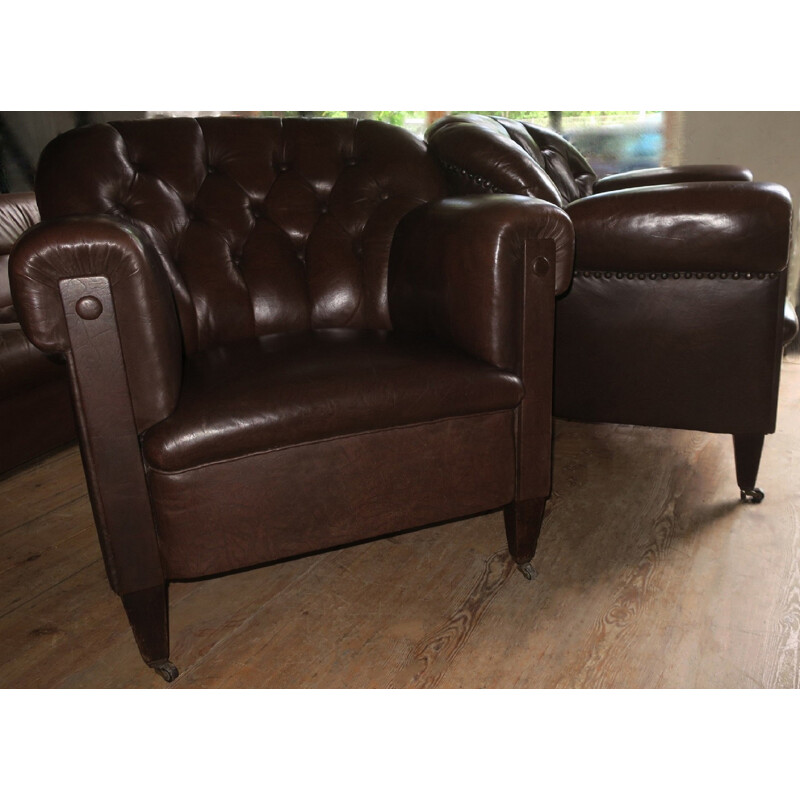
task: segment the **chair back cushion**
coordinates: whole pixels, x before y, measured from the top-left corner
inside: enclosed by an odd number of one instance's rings
[[[470,192],[497,192],[528,195],[562,206],[591,193],[596,175],[578,150],[565,139],[553,131],[525,122],[498,117],[465,114],[445,117],[435,122],[425,134],[429,147],[449,174],[451,189],[458,194]]]
[[[349,119],[211,118],[138,120],[88,126],[61,135],[44,150],[37,173],[36,192],[43,220],[74,214],[107,214],[136,224],[152,239],[175,295],[187,353],[259,335],[332,327],[383,329],[390,328],[386,289],[389,251],[395,227],[408,210],[445,194],[444,176],[424,144],[404,129],[374,121]]]

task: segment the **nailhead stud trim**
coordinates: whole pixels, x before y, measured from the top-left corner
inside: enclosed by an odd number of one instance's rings
[[[702,271],[694,272],[655,273],[631,272],[626,273],[601,270],[585,270],[577,273],[583,277],[590,278],[598,278],[637,279],[642,280],[647,279],[651,280],[684,279],[719,279],[724,280],[728,279],[737,280],[741,279],[748,280],[755,278],[762,280],[766,278],[773,279],[777,277],[777,272],[744,273],[740,272],[726,273],[706,272]]]

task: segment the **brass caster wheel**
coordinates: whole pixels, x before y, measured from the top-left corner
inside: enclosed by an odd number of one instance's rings
[[[531,581],[537,577],[537,573],[530,562],[523,564],[517,564],[517,568],[527,580]]]
[[[169,683],[175,680],[179,674],[178,670],[172,662],[168,660],[164,660],[151,664],[151,666],[165,681]]]
[[[764,492],[757,488],[748,490],[742,489],[740,493],[741,502],[746,503],[757,504],[761,503],[765,496]]]

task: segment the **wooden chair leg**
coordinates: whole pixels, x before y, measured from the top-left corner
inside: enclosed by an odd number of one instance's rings
[[[760,463],[764,439],[764,434],[733,434],[737,482],[740,489],[742,502],[759,503],[764,499],[764,492],[755,486]]]
[[[541,529],[547,497],[529,499],[524,501],[516,501],[504,507],[505,525],[509,551],[518,568],[527,579],[532,580],[537,574],[530,563],[535,553]]]
[[[122,595],[122,601],[132,630],[141,655],[146,664],[154,669],[169,683],[178,676],[178,670],[169,659],[169,641],[167,592],[165,583],[148,589]]]

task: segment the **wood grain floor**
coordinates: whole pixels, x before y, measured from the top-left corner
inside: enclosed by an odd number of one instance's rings
[[[758,483],[768,494],[762,506],[742,506],[738,501],[730,437],[693,432],[559,422],[556,427],[554,489],[535,562],[540,578],[529,584],[507,560],[502,513],[489,514],[210,580],[172,584],[170,591],[172,655],[182,674],[174,684],[167,685],[141,662],[120,602],[107,586],[77,450],[71,447],[0,479],[0,687],[291,688],[449,687],[538,688],[800,688],[800,355],[784,363],[778,432],[767,439]]]

